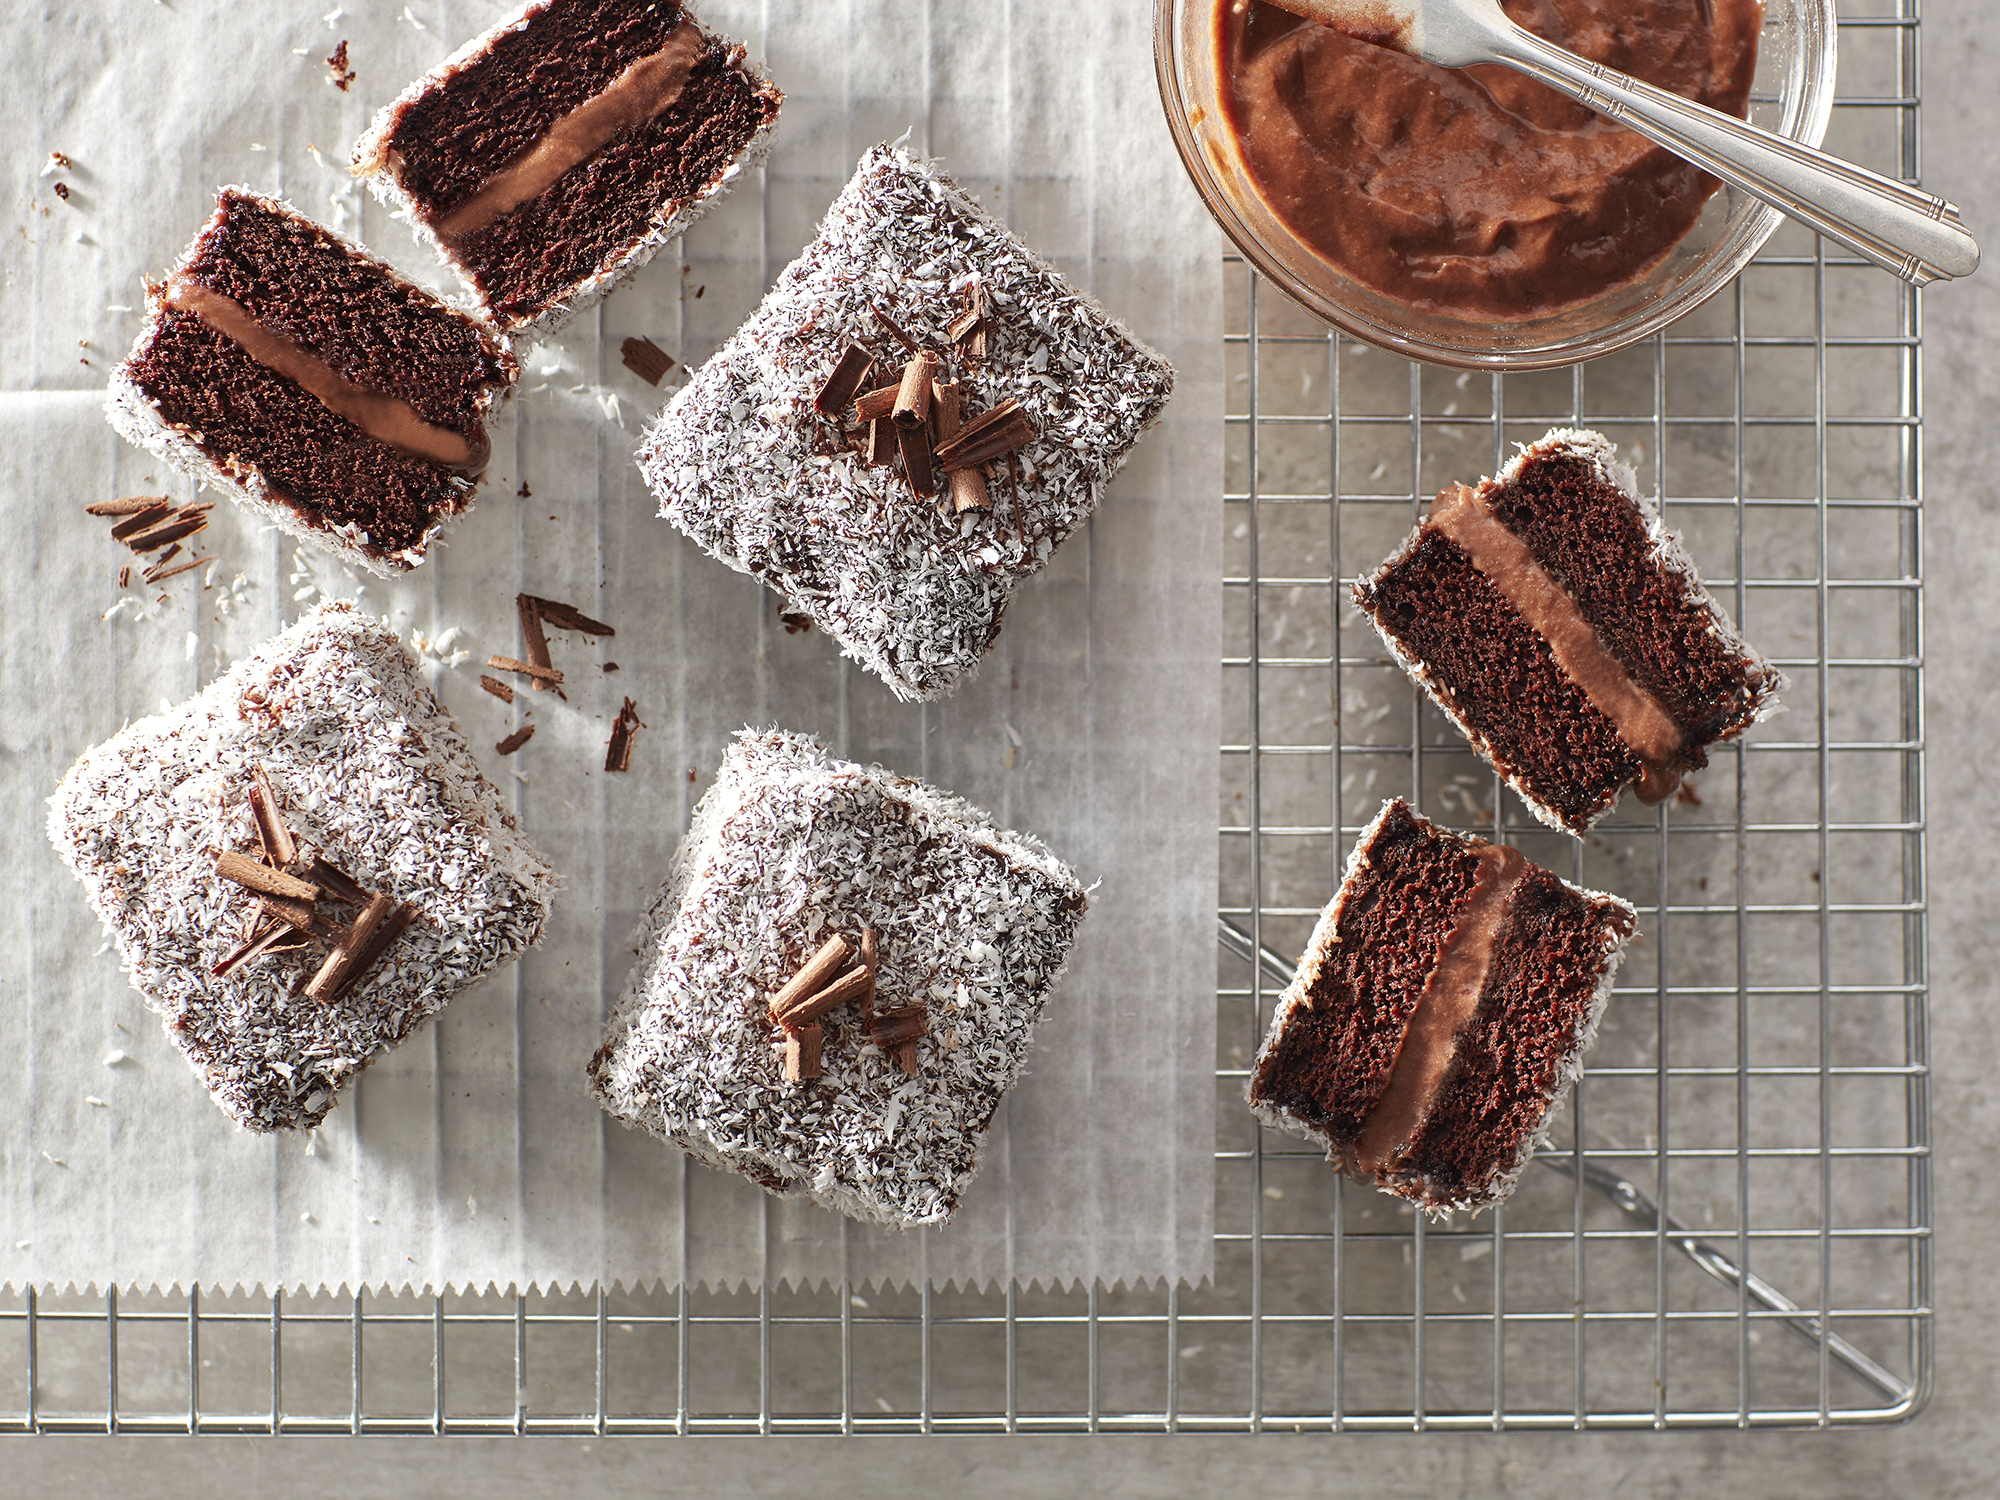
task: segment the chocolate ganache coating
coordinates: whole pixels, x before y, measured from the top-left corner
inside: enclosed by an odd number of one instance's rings
[[[1446,70],[1394,50],[1354,39],[1256,0],[1217,0],[1225,115],[1248,175],[1271,211],[1320,256],[1358,282],[1414,307],[1499,319],[1529,316],[1584,301],[1643,275],[1692,229],[1717,181],[1663,149],[1503,65]],[[1577,54],[1732,115],[1745,114],[1762,20],[1761,0],[1502,0],[1514,21]]]

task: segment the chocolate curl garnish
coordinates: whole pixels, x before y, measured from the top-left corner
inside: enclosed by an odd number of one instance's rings
[[[615,721],[607,749],[605,768],[606,772],[625,772],[629,770],[633,742],[637,727],[644,727],[638,716],[634,700],[627,696]]]
[[[962,387],[959,381],[938,381],[934,387],[934,411],[938,444],[948,444],[961,431]],[[990,498],[984,476],[980,469],[974,467],[953,471],[949,474],[951,499],[955,513],[990,507]]]
[[[515,700],[516,694],[512,686],[489,675],[482,674],[479,679],[480,687],[502,701],[510,704]]]
[[[947,472],[959,468],[979,466],[1012,452],[1035,438],[1038,434],[1016,400],[1010,398],[964,425],[950,443],[941,445],[937,455],[938,462]]]
[[[517,610],[527,661],[535,667],[543,669],[552,669],[552,661],[543,627],[536,597],[517,593]],[[530,688],[535,691],[548,691],[552,684],[539,676],[531,679]],[[560,684],[561,676],[557,673],[552,682]],[[488,665],[498,665],[497,659],[491,659]]]
[[[879,962],[879,935],[876,929],[870,927],[863,930],[859,948],[859,959],[867,977],[867,986],[859,997],[859,1008],[862,1014],[865,1026],[872,1025],[873,1011]]]
[[[487,665],[495,670],[508,671],[529,677],[538,683],[559,684],[564,680],[561,671],[550,666],[535,664],[495,655],[489,657]]]
[[[815,397],[814,406],[819,413],[829,419],[838,419],[853,401],[874,365],[873,356],[860,346],[850,342]]]
[[[123,539],[130,549],[141,554],[157,550],[199,533],[207,527],[209,518],[204,514],[189,514],[193,508],[176,513],[171,520],[135,535]]]
[[[918,346],[912,338],[877,306],[871,302],[869,306],[875,318],[902,346],[907,354],[913,356],[919,352]]]
[[[211,968],[212,977],[224,977],[236,967],[263,955],[280,942],[291,929],[290,924],[279,918],[265,916],[260,912],[260,920],[254,925],[251,936]]]
[[[621,361],[631,370],[650,385],[657,387],[666,374],[674,367],[676,361],[648,337],[629,337],[623,340],[621,347]]]
[[[900,390],[900,381],[870,390],[856,400],[855,407],[858,419],[865,424],[891,416]]]
[[[905,475],[913,493],[921,498],[935,493],[936,479],[933,467],[931,442],[928,427],[920,422],[915,425],[897,426],[898,440],[904,463]]]
[[[517,596],[517,610],[524,602],[532,606],[538,625],[573,631],[596,637],[614,637],[616,633],[614,627],[583,614],[573,606],[562,602],[524,594]],[[530,660],[540,660],[532,655]]]
[[[316,903],[320,895],[320,888],[316,885],[275,869],[239,853],[229,851],[217,855],[215,869],[220,877],[263,895],[311,904]]]
[[[865,462],[870,467],[890,464],[893,459],[897,446],[897,428],[890,417],[884,416],[869,423]]]
[[[172,515],[174,507],[163,498],[155,503],[140,509],[125,513],[127,518],[111,528],[111,539],[121,541],[141,533]]]
[[[823,1034],[820,1026],[808,1024],[788,1032],[785,1039],[784,1062],[785,1078],[791,1082],[798,1082],[821,1077]]]
[[[375,933],[396,906],[394,899],[385,893],[373,897],[336,944],[319,970],[305,987],[305,996],[319,1003],[329,1003],[347,989]]]
[[[916,1045],[918,1039],[928,1034],[926,1010],[920,1003],[893,1011],[876,1013],[870,1032],[871,1039],[888,1052],[902,1071],[912,1076],[919,1074],[919,1064]]]
[[[358,906],[366,905],[373,895],[338,867],[322,857],[316,857],[308,872],[310,878],[321,887],[323,894],[341,903]]]
[[[872,988],[873,976],[865,967],[855,966],[847,969],[825,987],[790,1002],[782,1008],[773,1005],[773,1019],[789,1029],[814,1022],[837,1007],[857,998]]]
[[[529,722],[496,743],[495,748],[497,754],[501,756],[510,756],[524,746],[534,734],[536,726]]]
[[[982,283],[975,281],[968,285],[965,292],[966,308],[947,325],[947,335],[954,344],[961,344],[970,336],[980,331],[986,322],[987,312],[986,297]]]
[[[85,507],[86,513],[98,517],[128,517],[163,507],[171,510],[170,498],[163,495],[153,496],[141,495],[91,503]]]
[[[166,566],[167,558],[162,559],[142,574],[142,584],[153,585],[197,568],[210,559],[211,553],[192,557],[171,566]],[[177,552],[181,549],[176,546],[172,551]]]
[[[249,794],[249,801],[267,861],[273,868],[288,869],[299,857],[297,842],[284,819],[275,793],[260,765],[253,770]]]
[[[333,1004],[341,1000],[372,972],[388,949],[413,922],[418,914],[416,906],[404,903],[399,905],[380,924],[355,957],[337,988],[327,995],[324,1003]]]
[[[774,1019],[794,1005],[816,993],[843,967],[854,950],[846,940],[837,933],[830,936],[799,971],[770,1000],[770,1011]]]
[[[922,427],[927,423],[930,411],[932,388],[939,365],[938,357],[929,351],[923,351],[911,358],[905,365],[891,414],[897,426],[908,429]]]

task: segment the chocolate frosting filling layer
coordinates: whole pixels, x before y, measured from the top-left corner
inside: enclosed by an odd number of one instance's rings
[[[1479,868],[1472,889],[1427,978],[1384,1091],[1365,1121],[1351,1152],[1357,1171],[1373,1177],[1391,1166],[1421,1127],[1455,1054],[1458,1033],[1473,1017],[1485,984],[1494,948],[1511,910],[1513,894],[1530,865],[1512,846],[1488,845],[1478,851]]]
[[[166,307],[195,316],[236,343],[257,362],[298,384],[334,413],[352,423],[366,435],[398,451],[470,474],[481,472],[490,456],[490,444],[481,432],[476,440],[426,422],[406,401],[365,389],[349,380],[307,348],[261,325],[241,303],[178,273],[169,278],[161,299]]]
[[[1673,762],[1686,741],[1682,731],[1660,705],[1602,645],[1595,631],[1569,594],[1537,561],[1527,543],[1498,519],[1472,486],[1456,485],[1441,492],[1432,506],[1428,522],[1462,550],[1532,628],[1545,639],[1563,672],[1607,719],[1646,768],[1637,789],[1643,800],[1660,801],[1679,783]]]
[[[553,186],[564,174],[590,158],[621,134],[668,109],[679,99],[706,44],[698,27],[684,20],[668,37],[662,48],[630,65],[599,92],[551,125],[545,135],[486,180],[471,196],[434,220],[434,232],[447,241],[474,234]]]

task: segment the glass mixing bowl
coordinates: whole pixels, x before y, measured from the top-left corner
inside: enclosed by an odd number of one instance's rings
[[[1355,281],[1317,256],[1268,209],[1244,170],[1226,126],[1221,100],[1216,17],[1223,0],[1156,0],[1155,51],[1160,95],[1182,160],[1211,213],[1249,261],[1271,282],[1322,320],[1381,348],[1433,363],[1467,368],[1521,370],[1565,365],[1597,357],[1654,333],[1720,290],[1747,265],[1783,218],[1780,212],[1725,184],[1716,191],[1693,230],[1646,276],[1548,314],[1502,321],[1409,307]],[[1751,122],[1816,147],[1823,137],[1832,108],[1836,55],[1835,0],[1767,0],[1750,110]]]

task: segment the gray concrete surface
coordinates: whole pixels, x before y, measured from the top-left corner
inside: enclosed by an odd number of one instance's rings
[[[1251,1491],[1264,1495],[1487,1496],[1968,1496],[1992,1494],[1999,1446],[1991,1410],[2000,1372],[1991,1330],[2000,1308],[1993,1239],[2000,1230],[2000,1192],[1982,1169],[2000,1128],[2000,1105],[1990,1081],[2000,1060],[1999,1029],[1987,1003],[1997,944],[1985,897],[2000,872],[2000,753],[1991,748],[2000,717],[1986,689],[2000,665],[2000,603],[1986,581],[2000,571],[2000,506],[1992,478],[2000,466],[2000,265],[1928,297],[1926,363],[1933,1022],[1938,1384],[1929,1411],[1902,1429],[1848,1432],[1126,1439],[760,1440],[284,1440],[20,1439],[0,1445],[0,1497],[131,1492],[168,1499],[222,1492],[282,1496],[332,1489],[353,1496],[478,1493],[486,1496],[893,1493],[904,1485],[967,1497],[1087,1493],[1111,1497]],[[1933,0],[1924,24],[1926,181],[1956,199],[1990,247],[2000,246],[2000,12],[1987,0]]]

